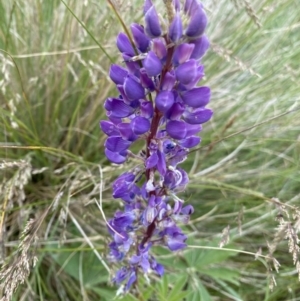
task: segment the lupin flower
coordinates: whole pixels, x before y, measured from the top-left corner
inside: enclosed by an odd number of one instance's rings
[[[108,137],[104,145],[107,158],[113,163],[122,165],[131,155],[139,159],[141,163],[135,169],[125,172],[116,179],[112,185],[113,197],[124,201],[124,210],[116,212],[113,218],[108,223],[108,229],[111,236],[109,259],[113,262],[120,262],[123,266],[117,271],[113,281],[119,285],[123,284],[124,291],[128,291],[137,280],[138,271],[148,275],[152,271],[162,277],[164,269],[151,254],[151,247],[158,245],[164,246],[173,252],[186,247],[186,236],[179,227],[178,223],[186,224],[194,210],[191,205],[187,205],[176,195],[184,190],[189,181],[187,173],[178,165],[186,159],[190,148],[197,146],[202,139],[197,135],[202,129],[202,124],[211,119],[213,112],[205,107],[210,101],[210,87],[196,85],[205,74],[201,59],[209,47],[208,38],[203,34],[207,24],[207,18],[202,4],[195,0],[186,0],[180,12],[180,0],[173,0],[172,12],[168,12],[170,21],[169,28],[164,32],[157,12],[151,0],[146,0],[144,6],[145,26],[134,23],[130,26],[132,38],[121,32],[117,38],[117,46],[122,55],[124,66],[112,64],[109,74],[111,79],[116,85],[119,96],[108,98],[104,105],[108,119],[100,122],[101,129]],[[145,140],[145,149],[138,154],[131,153],[128,148],[138,140]]]

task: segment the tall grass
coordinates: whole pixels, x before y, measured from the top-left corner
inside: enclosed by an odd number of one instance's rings
[[[133,161],[119,167],[109,165],[103,154],[104,137],[99,129],[98,121],[105,118],[102,106],[105,99],[116,92],[108,77],[108,71],[111,61],[122,63],[115,46],[115,37],[122,27],[113,11],[106,1],[78,1],[2,0],[0,4],[0,119],[1,231],[0,236],[3,283],[7,298],[12,294],[12,300],[112,300],[117,292],[109,280],[114,267],[106,259],[108,240],[104,217],[98,206],[101,192],[103,212],[108,219],[121,204],[111,197],[110,184],[117,174],[131,166]],[[300,51],[299,28],[300,3],[296,0],[222,1],[204,1],[210,21],[208,33],[213,45],[205,57],[206,77],[204,81],[213,91],[211,106],[215,113],[212,121],[203,128],[201,149],[193,151],[184,165],[189,171],[191,182],[183,197],[196,208],[191,224],[184,231],[189,234],[189,246],[186,251],[174,255],[157,247],[157,259],[166,265],[167,272],[163,279],[150,279],[149,283],[141,277],[139,299],[133,295],[124,296],[121,300],[299,300],[299,285],[296,266],[298,253],[296,233],[299,229],[299,213],[296,207],[300,200],[299,165],[300,96],[299,74]],[[134,22],[142,22],[142,1],[115,1],[119,14],[127,26]],[[281,265],[277,273],[278,261]]]

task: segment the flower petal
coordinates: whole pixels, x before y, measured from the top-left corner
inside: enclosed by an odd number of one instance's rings
[[[182,94],[182,98],[185,104],[186,104],[191,107],[196,108],[203,107],[209,103],[211,93],[210,92],[210,88],[208,87],[202,86],[204,87],[198,87],[190,90]]]
[[[123,151],[127,150],[128,148],[131,144],[131,142],[126,140],[122,139],[122,137],[116,136],[110,136],[112,137],[108,137],[104,145],[109,150],[113,152],[121,153]]]
[[[166,130],[170,137],[174,138],[175,139],[184,139],[186,136],[186,123],[182,121],[176,120],[172,120],[168,122],[166,126]]]
[[[187,123],[192,124],[201,124],[206,122],[211,119],[212,115],[213,115],[213,111],[209,109],[205,108],[200,108],[202,109],[196,109],[195,111],[191,112],[184,112],[183,114],[183,118]]]

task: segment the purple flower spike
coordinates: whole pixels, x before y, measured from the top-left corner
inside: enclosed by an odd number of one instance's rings
[[[168,111],[170,109],[174,102],[174,94],[170,91],[161,91],[157,96],[155,100],[156,107],[162,112],[164,113]]]
[[[204,34],[198,39],[191,41],[191,45],[194,45],[194,49],[190,57],[197,60],[202,58],[210,46],[210,45],[209,41],[206,35]]]
[[[149,52],[147,56],[143,62],[143,65],[146,71],[148,76],[151,77],[156,76],[161,72],[162,68],[162,64],[160,60],[155,54],[153,51],[149,51]]]
[[[124,90],[129,100],[135,100],[143,98],[145,96],[145,92],[143,87],[142,86],[137,80],[134,76],[130,75],[125,79],[124,86]]]
[[[145,24],[146,22],[145,30],[149,37],[153,38],[161,36],[162,33],[158,15],[153,5],[147,11],[147,12],[145,16]]]
[[[208,87],[199,87],[190,90],[182,94],[182,98],[185,104],[186,104],[191,107],[196,108],[202,107],[208,104],[208,103],[210,99],[210,88]]]
[[[136,116],[131,122],[131,127],[133,131],[136,135],[140,135],[145,133],[149,131],[150,129],[150,122],[147,118],[143,117]]]
[[[172,120],[168,122],[166,126],[166,130],[167,132],[170,136],[171,137],[175,139],[179,139],[180,140],[185,138],[186,136],[186,123],[182,121],[174,120]]]
[[[178,66],[175,71],[176,77],[183,85],[188,84],[196,77],[197,73],[197,62],[194,60],[190,60]]]
[[[145,35],[143,27],[140,25],[135,23],[131,25],[131,29],[134,41],[135,41],[135,44],[140,51],[142,52],[146,52],[148,48],[150,41],[150,39]]]
[[[190,22],[187,28],[185,33],[186,35],[187,36],[191,38],[197,38],[201,36],[203,34],[207,24],[207,19],[206,15],[204,11],[201,7],[201,5],[200,5],[192,12]]]
[[[187,237],[177,225],[188,224],[194,210],[191,205],[183,206],[184,202],[176,194],[185,191],[189,181],[188,173],[179,166],[186,160],[191,149],[200,143],[201,139],[198,135],[202,128],[201,124],[207,122],[212,116],[213,112],[205,107],[210,102],[210,89],[206,87],[199,87],[198,83],[204,75],[204,66],[199,62],[209,47],[209,41],[203,34],[207,21],[203,6],[198,0],[186,0],[181,12],[180,9],[180,0],[169,1],[170,9],[175,13],[170,25],[164,22],[164,27],[161,26],[159,17],[151,0],[144,0],[145,26],[134,23],[130,26],[134,45],[129,37],[121,32],[117,38],[117,45],[123,58],[124,67],[113,64],[110,69],[109,74],[116,87],[117,96],[107,98],[104,104],[108,120],[99,122],[101,129],[107,136],[105,143],[105,156],[113,163],[122,165],[130,156],[138,164],[119,176],[112,184],[112,198],[123,202],[122,209],[116,211],[113,217],[107,221],[107,228],[112,240],[109,244],[109,260],[114,263],[120,263],[124,266],[117,271],[113,282],[121,286],[125,294],[140,279],[139,272],[146,275],[153,271],[162,277],[164,271],[163,265],[157,263],[151,252],[152,245],[161,245],[175,251],[185,248]],[[129,152],[132,143],[136,147]]]
[[[177,43],[180,39],[182,37],[183,31],[181,18],[179,13],[177,13],[174,18],[170,26],[169,30],[169,34],[168,34],[172,42]]]
[[[125,53],[131,56],[134,56],[135,54],[135,52],[133,48],[131,43],[126,34],[122,33],[120,33],[117,38],[117,46],[120,52]]]
[[[210,120],[213,114],[212,110],[204,108],[196,109],[196,110],[192,112],[184,112],[183,117],[186,122],[190,124],[201,124],[206,122]]]

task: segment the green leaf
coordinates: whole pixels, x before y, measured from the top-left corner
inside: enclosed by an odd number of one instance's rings
[[[201,273],[209,276],[216,280],[218,280],[218,279],[227,281],[233,284],[238,286],[239,284],[238,280],[239,278],[239,273],[237,270],[220,267],[211,267],[213,268],[202,270],[201,269]]]
[[[179,277],[176,281],[172,287],[172,289],[169,294],[168,296],[168,300],[171,301],[182,300],[187,294],[188,296],[188,291],[183,291],[184,286],[186,286],[188,275],[187,274],[183,274],[179,276]],[[174,282],[169,281],[172,283]],[[178,277],[177,275],[176,278]]]
[[[200,280],[196,280],[195,279],[196,283],[194,283],[194,287],[189,295],[188,294],[187,301],[213,301],[210,294]]]

